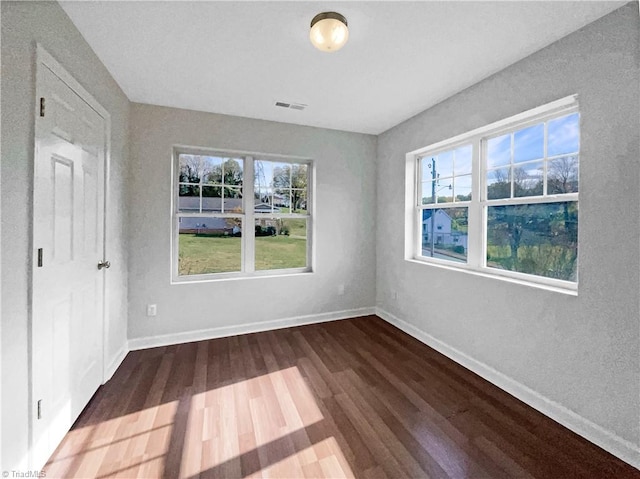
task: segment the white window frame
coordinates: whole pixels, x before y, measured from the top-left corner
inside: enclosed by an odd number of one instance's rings
[[[505,119],[438,143],[407,153],[406,157],[405,196],[405,260],[498,278],[559,291],[577,293],[578,282],[568,281],[489,267],[486,263],[487,231],[487,207],[508,205],[549,203],[569,201],[578,202],[579,193],[570,193],[547,195],[545,176],[543,196],[534,196],[487,200],[487,141],[492,138],[552,119],[579,112],[577,95],[573,95]],[[468,144],[472,144],[472,201],[431,204],[423,205],[421,200],[421,158],[452,150]],[[422,209],[446,209],[456,207],[468,207],[468,236],[467,263],[461,263],[422,255]],[[545,129],[544,156],[545,174],[547,161],[546,152],[547,127]]]
[[[468,243],[467,259],[467,263],[460,263],[442,259],[422,256],[422,215],[424,210],[432,210],[434,215],[437,210],[445,210],[451,208],[467,208],[469,222],[471,222],[471,207],[477,194],[475,169],[476,159],[476,149],[468,138],[463,140],[446,144],[442,144],[436,148],[422,149],[417,152],[413,152],[413,157],[412,161],[415,165],[415,186],[416,190],[414,202],[417,212],[415,216],[416,226],[418,233],[415,238],[415,246],[414,253],[415,259],[421,260],[427,260],[436,264],[449,265],[455,264],[463,268],[467,268],[469,263],[469,250],[471,247]],[[456,201],[454,196],[453,202],[422,204],[421,192],[422,184],[422,158],[429,156],[434,156],[468,145],[472,145],[472,170],[471,174],[472,182],[472,201]],[[471,237],[471,223],[468,223],[468,238]],[[432,236],[437,235],[432,230]],[[456,176],[451,177],[452,181]],[[455,188],[452,193],[455,195]]]
[[[309,158],[220,149],[212,149],[180,145],[175,145],[172,152],[171,199],[171,282],[176,284],[209,281],[213,281],[309,273],[314,271],[313,243],[315,228],[315,197],[315,162]],[[183,154],[201,156],[212,156],[226,158],[243,159],[242,213],[187,213],[178,211],[179,179],[180,172],[179,157]],[[209,217],[213,218],[226,217],[241,218],[242,223],[241,250],[241,271],[187,275],[179,275],[179,229],[178,224],[181,217]],[[307,214],[291,213],[267,213],[256,215],[254,209],[255,204],[254,191],[254,161],[266,161],[307,165]],[[267,219],[276,218],[306,219],[307,230],[306,267],[264,270],[255,270],[255,217]]]

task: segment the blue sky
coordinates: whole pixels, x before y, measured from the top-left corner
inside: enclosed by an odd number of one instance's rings
[[[454,150],[444,152],[436,156],[436,168],[440,179],[436,188],[437,196],[457,196],[471,193],[471,169],[471,146],[467,145]],[[547,122],[548,132],[547,157],[576,153],[579,149],[579,113],[574,113]],[[540,123],[517,131],[513,135],[514,158],[512,163],[517,164],[544,158],[544,124]],[[494,178],[496,173],[502,173],[504,178],[508,178],[511,161],[511,133],[488,139],[487,146],[487,165],[489,169],[503,167],[495,173],[490,173],[490,183]],[[431,167],[433,156],[422,158],[423,197],[430,197],[432,189],[431,182],[432,172]],[[542,162],[533,162],[519,166],[527,173],[527,177],[534,180],[540,177]]]
[[[574,113],[548,122],[548,157],[578,152],[579,147],[579,113]],[[514,132],[514,163],[518,163],[543,158],[544,134],[544,126],[542,123]],[[488,167],[491,168],[510,164],[511,135],[508,134],[490,139],[487,146],[488,152]]]

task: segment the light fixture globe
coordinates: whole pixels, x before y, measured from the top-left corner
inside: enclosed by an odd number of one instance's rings
[[[349,33],[346,18],[341,14],[334,12],[324,12],[315,16],[311,21],[310,36],[310,41],[317,49],[327,52],[333,52],[338,50],[344,46],[348,39]]]

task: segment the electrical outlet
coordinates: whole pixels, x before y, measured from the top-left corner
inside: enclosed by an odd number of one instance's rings
[[[157,313],[157,305],[155,304],[148,304],[147,307],[147,316],[150,317],[155,317]]]
[[[345,294],[345,285],[343,284],[339,284],[338,287],[338,295],[342,296],[343,295]]]
[[[391,296],[394,301],[397,301],[398,298],[397,291],[393,290],[391,293]]]

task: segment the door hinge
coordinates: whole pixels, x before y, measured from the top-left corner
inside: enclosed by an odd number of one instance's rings
[[[43,248],[38,248],[37,253],[37,265],[38,267],[42,267],[43,265]]]
[[[41,399],[37,401],[37,419],[41,419],[42,417],[42,401]]]
[[[46,98],[42,97],[40,99],[40,113],[39,111],[40,117],[44,117],[45,115],[45,99]]]

